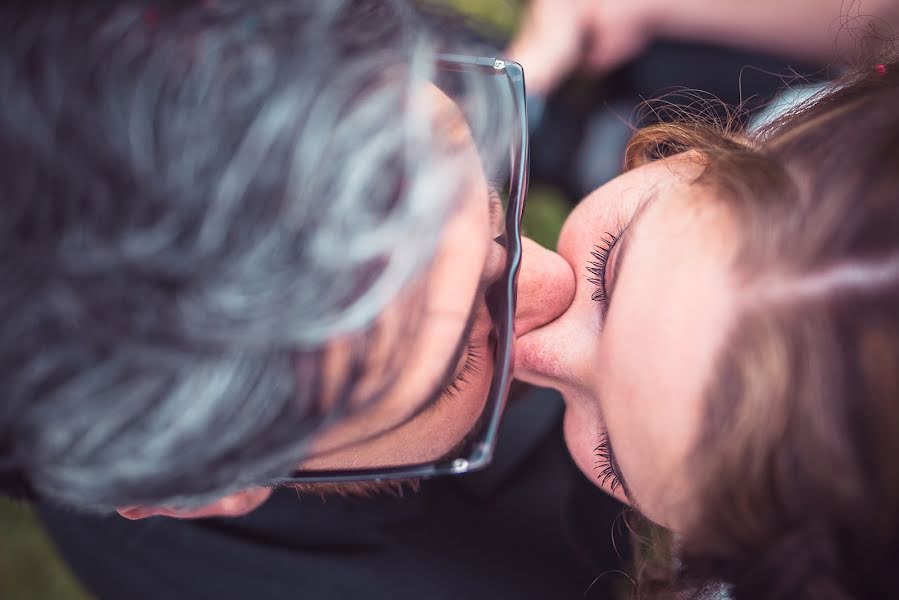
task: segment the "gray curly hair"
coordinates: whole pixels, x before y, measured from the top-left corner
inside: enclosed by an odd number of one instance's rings
[[[433,140],[430,120],[408,108],[421,81],[432,76],[438,52],[459,51],[449,35],[400,0],[314,2],[229,0],[197,3],[87,0],[75,3],[6,3],[0,10],[0,155],[0,196],[5,214],[0,225],[0,364],[0,450],[40,496],[71,506],[104,511],[127,505],[196,505],[289,472],[324,415],[318,413],[323,348],[337,335],[370,330],[381,310],[430,262],[442,226],[457,197],[461,164]],[[466,88],[473,128],[490,122],[488,89]],[[351,369],[344,387],[350,389],[359,369]]]

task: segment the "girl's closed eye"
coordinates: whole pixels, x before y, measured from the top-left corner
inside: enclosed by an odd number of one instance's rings
[[[609,297],[606,277],[609,260],[612,251],[620,237],[620,234],[617,235],[607,232],[602,239],[600,244],[596,245],[591,253],[594,260],[589,260],[587,270],[591,275],[587,280],[592,284],[596,286],[596,290],[592,293],[592,300],[600,303],[600,309],[604,317],[608,309],[608,305]]]
[[[594,449],[595,461],[595,468],[598,472],[598,479],[603,488],[608,483],[612,494],[621,486],[621,479],[617,471],[617,463],[614,458],[611,447],[607,430],[603,430],[599,437],[599,445]]]

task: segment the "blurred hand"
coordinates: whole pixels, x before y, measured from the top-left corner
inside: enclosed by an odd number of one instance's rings
[[[531,0],[519,31],[506,54],[524,65],[529,90],[545,95],[550,92],[566,77],[574,71],[582,69],[600,73],[609,71],[635,57],[651,42],[652,26],[656,11],[656,0]]]

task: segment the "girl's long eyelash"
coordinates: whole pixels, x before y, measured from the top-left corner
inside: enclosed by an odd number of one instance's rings
[[[591,253],[594,259],[588,262],[587,270],[592,276],[588,278],[588,282],[596,286],[597,289],[593,292],[591,299],[605,306],[608,300],[605,281],[606,268],[611,251],[617,241],[619,236],[607,232],[599,245],[594,246],[594,250]]]
[[[444,391],[443,395],[448,398],[452,398],[463,392],[469,376],[475,376],[480,373],[481,357],[478,349],[469,343],[465,351],[465,359],[461,368]]]
[[[620,478],[616,472],[613,459],[607,429],[600,434],[599,445],[594,449],[595,461],[595,469],[599,472],[597,477],[603,487],[610,483],[610,490],[614,493],[621,485]]]

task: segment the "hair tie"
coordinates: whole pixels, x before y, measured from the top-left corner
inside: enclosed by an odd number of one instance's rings
[[[886,64],[881,63],[876,65],[874,70],[877,75],[882,77],[886,75],[888,71]]]

